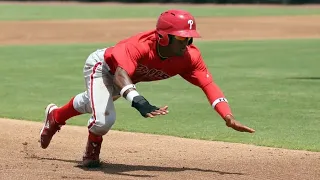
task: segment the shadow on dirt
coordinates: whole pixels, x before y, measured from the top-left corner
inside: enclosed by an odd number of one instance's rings
[[[75,160],[70,160],[55,158],[44,158],[38,157],[35,159],[44,160],[61,161],[65,162],[74,163],[76,164],[75,167],[79,168],[85,171],[99,171],[103,172],[107,174],[112,174],[125,176],[138,177],[156,177],[153,175],[144,175],[130,174],[126,172],[139,171],[149,171],[174,172],[189,171],[208,172],[215,173],[221,175],[226,175],[230,174],[235,175],[245,175],[244,173],[230,172],[221,171],[206,169],[195,168],[185,167],[170,167],[164,166],[132,165],[122,164],[112,163],[102,162],[100,166],[101,167],[94,168],[90,168],[84,167],[81,165],[81,161]]]
[[[123,172],[138,171],[152,171],[171,172],[191,171],[208,172],[217,173],[221,175],[231,174],[238,175],[245,175],[242,173],[236,173],[220,171],[213,170],[207,169],[194,168],[184,167],[176,167],[158,166],[138,165],[129,165],[123,164],[107,163],[103,162],[101,166],[101,167],[94,169],[97,171],[101,171],[110,174],[128,175],[131,176],[130,174],[123,174]],[[93,169],[84,168],[86,167],[76,166],[86,171],[88,170],[92,170]],[[135,176],[137,175],[132,175]]]

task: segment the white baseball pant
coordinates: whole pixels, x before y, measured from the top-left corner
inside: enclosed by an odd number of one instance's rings
[[[75,109],[79,112],[84,113],[91,113],[92,115],[88,122],[88,127],[89,131],[97,135],[104,135],[110,130],[116,119],[116,114],[113,100],[113,96],[118,95],[120,90],[113,82],[113,75],[109,72],[110,68],[104,61],[104,53],[106,48],[102,49],[99,49],[89,55],[85,63],[83,70],[84,78],[86,87],[86,91],[79,94],[74,98],[73,105]]]

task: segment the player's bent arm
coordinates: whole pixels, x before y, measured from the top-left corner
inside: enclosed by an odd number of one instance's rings
[[[132,82],[132,81],[127,72],[123,68],[119,67],[117,67],[114,77],[114,83],[121,89],[120,91],[120,95],[130,102],[132,107],[133,107],[138,110],[143,117],[147,117],[147,114],[159,109],[159,108],[150,104],[144,97],[140,95],[136,89],[136,87]]]
[[[132,91],[136,91],[135,85],[133,84],[131,79],[126,71],[127,70],[122,69],[121,67],[117,67],[116,71],[115,72],[114,78],[114,82],[121,90],[120,95],[126,98],[129,92]],[[136,92],[135,94],[136,94],[140,95]]]
[[[121,97],[120,95],[117,95],[112,97],[113,99],[113,101],[115,101]]]

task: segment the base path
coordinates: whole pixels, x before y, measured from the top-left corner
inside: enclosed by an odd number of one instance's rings
[[[12,180],[29,179],[35,180],[52,179],[138,179],[201,179],[205,180],[212,179],[228,180],[232,179],[243,180],[253,179],[262,180],[287,180],[300,179],[316,180],[320,179],[320,153],[303,151],[288,150],[232,143],[206,141],[137,133],[110,131],[105,137],[101,152],[103,167],[90,170],[79,166],[86,142],[87,132],[86,127],[65,126],[57,133],[49,147],[45,150],[41,149],[38,140],[42,123],[4,119],[0,119],[0,179]]]
[[[61,43],[96,43],[117,42],[136,33],[154,28],[156,23],[156,19],[112,19],[108,20],[67,20],[61,21],[28,21],[0,22],[1,31],[0,36],[0,45],[44,44]],[[201,40],[235,40],[258,39],[274,39],[297,38],[320,38],[320,22],[320,16],[292,16],[288,17],[237,17],[197,18],[197,23],[198,29],[202,36]]]

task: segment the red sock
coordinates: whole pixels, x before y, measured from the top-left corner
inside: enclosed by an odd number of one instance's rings
[[[96,135],[89,131],[89,139],[94,142],[97,143],[104,141],[103,140],[102,136],[100,136]]]
[[[57,123],[62,125],[66,124],[66,121],[72,117],[83,114],[74,109],[73,104],[74,96],[68,103],[61,107],[53,111],[54,115],[53,113],[54,118]]]

